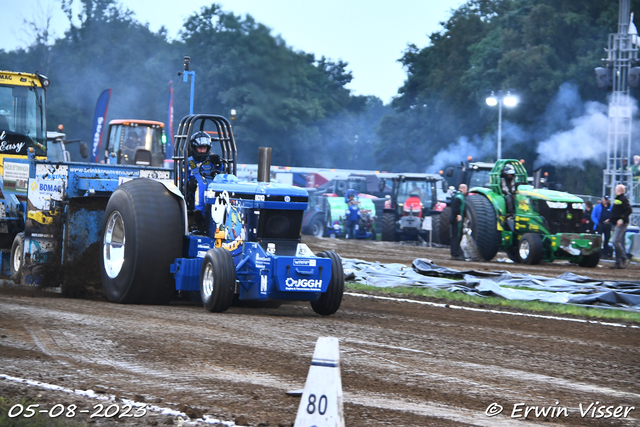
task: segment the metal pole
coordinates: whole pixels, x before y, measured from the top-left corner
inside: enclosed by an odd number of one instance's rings
[[[189,76],[192,76],[191,80],[190,99],[190,115],[193,115],[194,97],[195,75],[195,71],[184,71],[183,76],[183,82],[186,82],[185,83],[189,81]]]
[[[194,71],[192,72],[191,73],[191,83],[190,102],[190,115],[194,114],[194,96],[195,76],[195,71]]]
[[[501,138],[502,116],[502,105],[503,101],[501,97],[498,99],[499,115],[498,133],[497,142],[497,160],[500,160],[501,158],[502,145]]]

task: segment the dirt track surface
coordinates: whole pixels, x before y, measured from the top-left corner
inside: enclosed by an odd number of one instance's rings
[[[546,425],[589,426],[640,426],[640,369],[640,328],[513,315],[346,295],[338,313],[327,318],[316,315],[307,303],[287,303],[276,309],[254,309],[235,307],[222,314],[211,314],[198,304],[174,303],[169,306],[115,305],[99,299],[67,299],[51,293],[15,290],[0,286],[0,397],[37,397],[45,409],[58,403],[91,410],[96,403],[112,403],[12,381],[8,377],[34,380],[71,389],[93,390],[99,395],[144,402],[157,408],[143,417],[120,419],[118,425],[168,425],[178,423],[175,415],[160,414],[160,408],[186,412],[196,419],[204,415],[241,425],[293,425],[299,400],[284,393],[303,388],[317,337],[332,336],[339,338],[346,426],[523,426]],[[416,257],[427,257],[443,265],[462,268],[460,262],[444,261],[449,255],[445,249],[417,248],[385,243],[304,238],[314,250],[335,248],[342,257],[409,263]],[[580,412],[596,401],[598,406],[618,406],[629,410],[627,418],[593,418],[590,410],[584,418]],[[532,411],[526,420],[511,417],[515,404],[517,416],[524,407],[568,407],[568,416],[538,416]],[[518,266],[496,263],[466,263],[464,268],[508,269],[515,272]],[[611,270],[570,267],[571,271],[596,277]],[[545,275],[556,276],[567,270],[567,266],[542,266]],[[494,402],[504,407],[504,413],[490,418],[484,412]],[[92,425],[115,425],[114,419],[94,418]],[[88,421],[88,416],[76,416],[75,421]]]

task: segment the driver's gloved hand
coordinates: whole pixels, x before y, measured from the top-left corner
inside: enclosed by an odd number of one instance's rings
[[[210,163],[217,169],[219,169],[222,164],[222,163],[221,159],[219,155],[214,153],[215,154],[210,154],[209,159]]]

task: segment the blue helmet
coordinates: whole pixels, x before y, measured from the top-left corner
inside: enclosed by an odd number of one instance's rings
[[[212,143],[211,138],[206,132],[202,131],[198,131],[193,134],[190,139],[190,148],[191,154],[195,159],[202,160],[208,156],[210,152]],[[200,147],[206,147],[207,149],[205,153],[199,153],[196,149]]]
[[[357,191],[354,189],[348,189],[345,194],[345,201],[347,201],[348,202],[350,197],[354,197],[357,201],[358,196],[357,195]]]

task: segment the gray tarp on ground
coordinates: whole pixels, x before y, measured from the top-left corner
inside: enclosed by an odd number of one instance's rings
[[[387,264],[373,263],[355,259],[342,259],[347,280],[378,287],[426,287],[453,292],[462,292],[473,295],[484,296],[495,296],[513,300],[535,300],[553,303],[583,304],[630,309],[636,311],[640,311],[640,281],[600,281],[568,272],[554,278],[524,274],[512,274],[507,271],[496,271],[492,272],[469,270],[462,271],[441,267],[426,259],[415,259],[411,268],[401,264]]]

